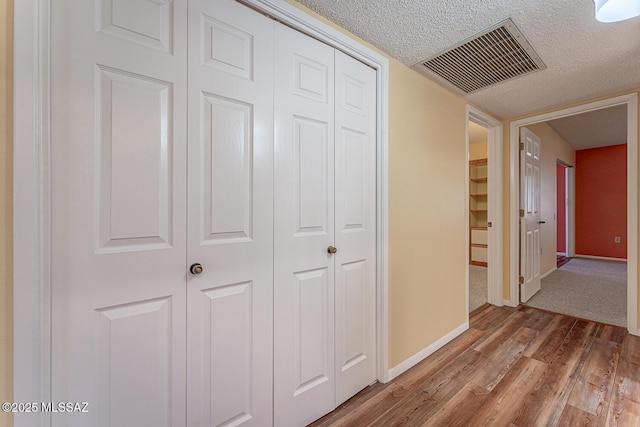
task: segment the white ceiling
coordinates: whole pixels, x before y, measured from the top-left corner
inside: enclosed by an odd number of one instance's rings
[[[553,120],[547,122],[560,136],[577,150],[606,146],[622,144],[627,144],[627,128],[626,105],[592,111],[576,115]]]
[[[510,17],[528,40],[548,68],[465,95],[465,99],[503,121],[594,98],[640,88],[640,18],[607,25],[594,20],[594,0],[441,0],[298,0],[304,5],[372,44],[408,66],[437,54],[497,23]]]

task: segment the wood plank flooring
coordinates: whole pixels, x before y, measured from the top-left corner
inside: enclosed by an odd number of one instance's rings
[[[640,426],[640,337],[628,335],[626,329],[522,306],[515,308],[485,305],[470,314],[470,329],[417,365],[387,384],[375,384],[365,389],[331,413],[313,423],[312,427],[339,426],[607,426]]]

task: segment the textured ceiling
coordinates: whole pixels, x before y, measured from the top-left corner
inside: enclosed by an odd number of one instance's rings
[[[627,143],[626,108],[625,105],[592,111],[576,115],[553,120],[547,122],[560,136],[577,150],[587,149],[604,146],[623,144]]]
[[[541,57],[548,69],[485,88],[465,96],[469,102],[487,111],[499,119],[511,119],[594,98],[640,88],[640,17],[617,23],[604,24],[595,21],[593,0],[545,0],[541,1],[521,0],[311,0],[299,0],[299,2],[384,51],[391,56],[409,66],[451,47],[493,25],[510,17]]]

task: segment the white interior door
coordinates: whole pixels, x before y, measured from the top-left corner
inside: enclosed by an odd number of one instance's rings
[[[189,4],[189,200],[188,265],[199,263],[203,270],[200,274],[189,274],[187,280],[187,347],[188,365],[187,424],[191,426],[249,425],[267,426],[272,424],[273,300],[273,35],[274,21],[232,0],[191,0]]]
[[[335,52],[335,245],[337,249],[334,260],[335,264],[336,390],[336,406],[352,396],[375,380],[375,334],[376,234],[375,230],[376,176],[375,170],[376,162],[376,71],[340,51]]]
[[[541,178],[541,143],[539,137],[525,127],[521,127],[520,139],[522,145],[521,154],[521,210],[523,214],[521,218],[521,274],[522,280],[520,292],[520,302],[525,302],[541,289],[541,267],[540,224]]]
[[[51,417],[54,426],[179,426],[185,423],[185,312],[186,112],[186,1],[162,2],[105,0],[101,1],[72,0],[52,2],[51,78],[52,132],[52,338],[52,402],[89,402],[88,413],[56,414]]]
[[[274,311],[274,343],[277,356],[274,366],[274,424],[280,426],[296,426],[305,425],[334,409],[335,375],[334,362],[334,255],[327,252],[329,246],[335,246],[334,233],[334,49],[280,24],[276,24],[275,60],[279,68],[275,80],[275,174]]]

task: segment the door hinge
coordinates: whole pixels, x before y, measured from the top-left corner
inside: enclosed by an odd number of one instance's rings
[[[524,217],[525,216],[524,209],[520,209],[519,212],[520,217]]]
[[[521,151],[524,150],[524,143],[522,142],[520,142],[519,147]]]
[[[519,284],[524,284],[524,278],[523,276],[519,276]]]

